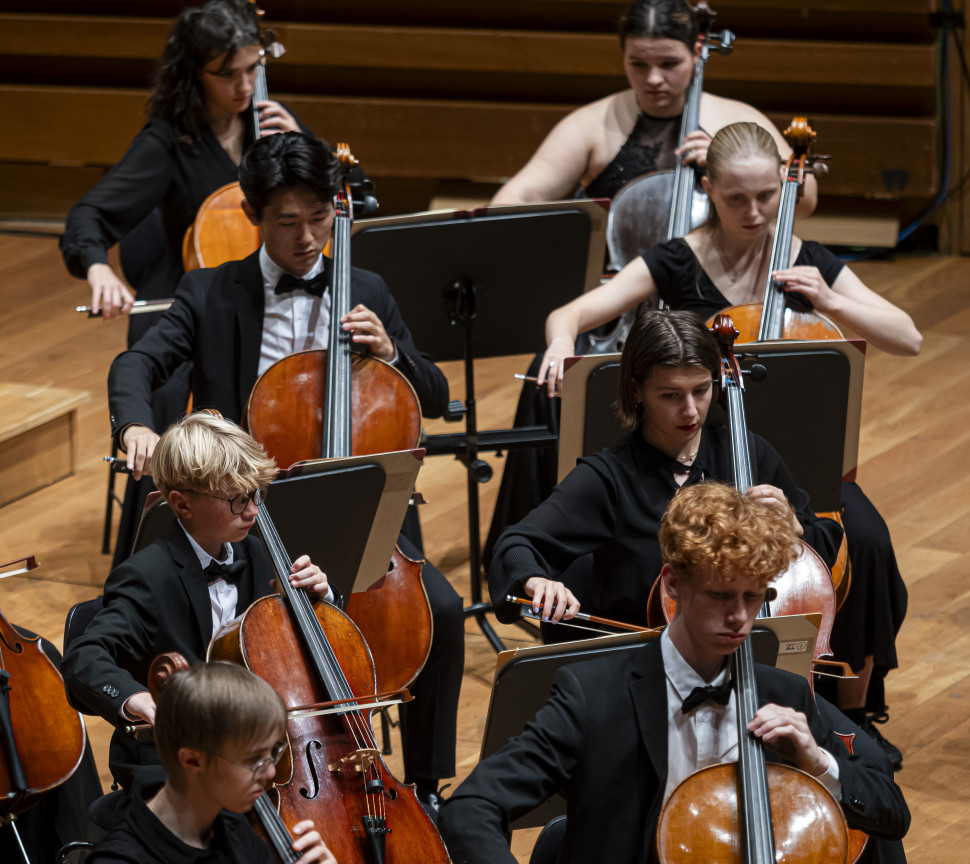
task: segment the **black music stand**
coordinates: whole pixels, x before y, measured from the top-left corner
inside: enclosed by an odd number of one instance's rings
[[[809,341],[786,340],[735,346],[743,371],[757,363],[765,367],[768,375],[759,382],[753,382],[750,375],[745,375],[745,408],[749,429],[765,438],[779,453],[798,485],[808,493],[814,509],[820,512],[841,511],[841,481],[854,479],[857,466],[865,343],[860,341],[827,340]],[[614,444],[624,433],[611,408],[617,397],[620,354],[585,357],[567,364],[563,388],[559,471],[560,479],[574,466],[578,458]],[[708,423],[726,422],[725,414],[715,400],[709,414]]]
[[[286,548],[296,554],[307,554],[325,572],[344,606],[354,590],[364,590],[385,574],[407,505],[407,498],[420,466],[419,452],[401,451],[396,453],[299,463],[270,485],[267,499],[277,531]],[[145,509],[137,532],[133,551],[137,551],[164,534],[175,516],[162,498]],[[391,513],[381,507],[389,496],[397,499]],[[402,484],[405,494],[401,501]]]
[[[563,666],[637,649],[658,636],[660,631],[641,632],[504,651],[498,656],[480,756],[481,760],[502,748],[509,739],[520,734],[548,699],[556,672]],[[788,635],[793,629],[800,634],[812,634],[805,640],[799,640],[800,653],[811,659],[819,616],[786,616],[759,620],[751,636],[755,661],[767,665],[781,665],[779,647],[789,641]],[[511,824],[509,830],[539,827],[565,811],[565,798],[556,794]]]
[[[557,432],[541,426],[479,431],[477,424],[474,375],[474,358],[536,352],[544,345],[544,323],[547,313],[598,283],[604,254],[606,209],[597,201],[570,201],[536,205],[489,207],[473,211],[442,211],[355,222],[352,229],[353,265],[379,273],[387,280],[417,345],[436,361],[464,359],[466,405],[452,408],[450,421],[465,415],[465,433],[426,436],[423,444],[429,455],[453,455],[466,466],[471,604],[467,609],[496,650],[505,648],[484,616],[492,606],[482,601],[478,484],[490,480],[492,469],[478,453],[555,444]]]

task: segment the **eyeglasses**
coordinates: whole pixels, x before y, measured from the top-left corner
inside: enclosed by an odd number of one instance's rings
[[[267,489],[258,489],[253,492],[245,494],[241,493],[231,497],[225,497],[206,492],[200,492],[193,490],[185,490],[191,493],[229,502],[230,510],[234,515],[243,515],[249,506],[250,502],[253,502],[257,508],[264,502],[267,493]]]
[[[287,749],[287,741],[280,741],[272,749],[269,756],[261,760],[254,765],[243,763],[230,759],[219,754],[214,754],[219,758],[243,768],[252,772],[253,782],[258,782],[260,774],[269,766],[278,764],[285,753]]]

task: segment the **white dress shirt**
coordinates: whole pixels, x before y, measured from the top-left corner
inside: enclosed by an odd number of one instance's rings
[[[284,271],[269,257],[264,243],[259,252],[259,263],[263,279],[264,299],[264,315],[258,374],[262,375],[274,363],[297,351],[328,349],[331,302],[331,293],[329,285],[320,299],[299,289],[281,296],[275,293],[276,286]],[[301,279],[308,280],[319,274],[323,268],[323,257],[321,254],[310,270]]]
[[[732,690],[727,704],[723,706],[710,700],[687,714],[682,713],[683,702],[695,687],[716,686],[726,681],[731,673],[729,662],[712,681],[705,681],[684,659],[665,630],[661,637],[661,650],[666,677],[668,726],[668,773],[664,801],[679,783],[695,771],[722,762],[734,762],[738,760],[737,691]],[[837,800],[841,800],[838,764],[832,755],[820,747],[829,759],[829,769],[817,779],[830,791]]]
[[[208,584],[208,589],[212,618],[213,634],[235,618],[238,599],[238,587],[221,577]],[[217,559],[210,555],[200,546],[179,521],[181,527],[198,559],[203,571],[214,561],[227,566],[232,565],[234,558],[234,553],[231,544],[223,543],[223,559]]]

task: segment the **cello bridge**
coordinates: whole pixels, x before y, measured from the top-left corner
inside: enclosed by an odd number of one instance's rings
[[[375,748],[361,748],[348,754],[338,761],[328,765],[328,770],[332,773],[339,773],[344,766],[351,766],[358,773],[362,773],[369,770],[378,756],[378,750]]]

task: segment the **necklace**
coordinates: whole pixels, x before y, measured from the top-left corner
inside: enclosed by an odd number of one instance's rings
[[[717,253],[724,271],[731,285],[736,284],[742,272],[746,273],[751,266],[752,262],[761,258],[761,253],[764,248],[767,235],[761,241],[755,249],[744,251],[732,267],[729,263],[721,245],[715,236],[712,244]]]
[[[688,455],[684,456],[677,456],[676,460],[681,463],[688,466],[692,465],[693,462],[697,455],[698,451],[696,449],[694,452]]]

